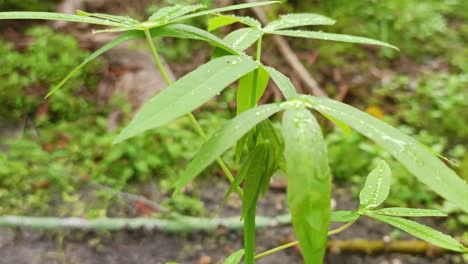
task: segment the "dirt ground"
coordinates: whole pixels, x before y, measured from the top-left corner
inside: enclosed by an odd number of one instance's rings
[[[242,231],[217,230],[213,233],[168,234],[158,231],[136,230],[132,231],[104,232],[62,231],[50,232],[14,229],[0,229],[0,263],[11,264],[49,263],[92,264],[104,263],[127,264],[166,263],[171,261],[183,264],[187,263],[202,264],[221,263],[226,256],[242,247]],[[325,259],[325,263],[355,264],[362,263],[396,264],[443,263],[464,263],[460,255],[432,256],[415,256],[404,254],[389,253],[370,255],[363,252],[341,254],[328,252]],[[357,239],[382,240],[393,230],[390,226],[363,218],[349,229],[329,238],[336,240]],[[261,252],[288,242],[294,239],[292,230],[290,226],[281,226],[276,228],[260,229],[257,234],[257,252]],[[266,198],[261,201],[258,210],[260,215],[271,216],[286,213],[286,197],[284,191],[273,191],[268,193]],[[220,181],[216,184],[211,183],[204,183],[202,197],[208,212],[212,212],[224,194],[227,187],[226,183]],[[262,259],[257,263],[264,264],[302,263],[298,248],[293,247]],[[337,209],[354,209],[356,205],[349,192],[340,189],[335,192],[334,197]],[[234,195],[228,204],[220,213],[220,217],[239,215],[238,201]],[[402,239],[410,238],[404,235]],[[334,224],[333,228],[339,225]]]

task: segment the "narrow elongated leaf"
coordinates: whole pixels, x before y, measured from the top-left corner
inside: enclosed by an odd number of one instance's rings
[[[331,222],[350,222],[355,220],[359,218],[359,213],[355,211],[335,211],[331,213]]]
[[[273,31],[268,33],[276,34],[293,37],[307,38],[325,40],[345,42],[382,46],[392,48],[398,50],[400,50],[394,46],[387,43],[372,39],[341,34],[328,33],[311,31],[287,30],[279,30]]]
[[[297,96],[296,88],[295,87],[292,83],[289,78],[284,75],[284,74],[271,67],[265,66],[264,67],[264,68],[278,87],[287,100]]]
[[[118,27],[125,26],[121,23],[108,20],[71,14],[56,13],[50,12],[0,12],[0,19],[27,19],[50,20],[56,20],[74,22],[93,24]]]
[[[250,174],[251,169],[258,156],[261,156],[261,152],[265,152],[264,150],[264,146],[258,146],[252,150],[244,163],[239,170],[236,176],[234,181],[226,193],[214,214],[215,215],[217,214],[220,209],[224,206],[232,192],[243,182],[246,176]]]
[[[304,108],[296,108],[292,107],[287,109],[283,117],[283,129],[282,129],[285,146],[286,174],[288,178],[287,195],[294,230],[302,249],[304,256],[305,264],[322,263],[325,252],[331,211],[330,205],[331,189],[331,177],[328,165],[327,151],[326,144],[323,138],[320,127],[316,120],[310,112]]]
[[[404,231],[416,237],[433,244],[439,247],[459,252],[467,252],[467,248],[466,248],[460,243],[452,237],[442,233],[429,227],[407,219],[396,217],[382,215],[373,213],[370,213],[366,215],[377,220],[387,223]]]
[[[176,22],[196,17],[213,14],[231,11],[249,8],[258,6],[269,5],[277,3],[280,3],[280,1],[263,1],[265,2],[243,3],[245,4],[232,5],[224,7],[203,11],[188,15],[177,18],[172,21]]]
[[[50,96],[59,89],[71,78],[79,72],[84,66],[104,53],[117,46],[125,42],[133,39],[137,39],[143,37],[143,33],[134,31],[135,32],[129,32],[125,34],[120,36],[106,44],[104,46],[90,54],[81,64],[74,69],[62,80],[50,90],[46,96],[46,98]]]
[[[378,214],[390,216],[405,217],[445,217],[448,215],[443,212],[436,210],[430,209],[426,209],[404,208],[394,207],[392,208],[385,208],[377,210],[374,210],[373,213]]]
[[[365,185],[361,191],[359,195],[360,207],[368,209],[372,209],[378,206],[385,201],[388,196],[390,188],[391,182],[391,171],[387,163],[382,160],[372,172],[370,172],[366,179]]]
[[[89,13],[81,10],[77,10],[77,15],[89,17],[94,17],[100,19],[109,20],[118,23],[127,24],[125,25],[130,25],[130,26],[136,23],[139,23],[139,21],[134,19],[127,16],[121,16],[113,15],[98,13]]]
[[[240,249],[242,250],[239,250],[230,255],[223,263],[224,264],[236,264],[240,263],[241,260],[244,254],[244,249]]]
[[[251,17],[246,16],[224,15],[220,15],[218,16],[213,18],[208,21],[208,31],[212,31],[221,27],[225,26],[230,25],[237,22],[259,30],[261,29],[261,23],[257,20]]]
[[[160,22],[166,23],[174,19],[195,11],[204,8],[208,7],[206,6],[201,4],[197,4],[195,5],[175,5],[167,7],[164,7],[156,11],[154,14],[149,17],[148,21],[162,21]]]
[[[289,28],[305,26],[320,25],[333,25],[336,21],[328,17],[316,14],[308,13],[298,13],[294,14],[289,14],[281,16],[280,19],[271,22],[265,27],[265,31],[272,31]]]
[[[258,29],[248,28],[244,28],[234,31],[229,34],[223,39],[225,43],[226,43],[231,47],[237,50],[242,51],[243,51],[250,47],[256,42],[263,36],[263,31]]]
[[[255,104],[257,103],[263,94],[268,84],[269,79],[269,75],[267,71],[261,66],[259,66],[257,76],[257,85],[255,88],[253,83],[254,77],[254,71],[249,73],[242,77],[239,81],[239,85],[237,91],[237,96],[236,100],[237,106],[237,114],[241,113],[251,108],[252,108],[252,90],[255,89],[256,91],[255,93],[256,97],[254,100]]]
[[[382,121],[373,117],[368,114],[353,107],[334,100],[310,96],[301,96],[301,98],[309,102],[311,107],[322,113],[326,114],[345,123],[367,137],[374,141],[392,154],[398,160],[414,175],[422,182],[437,193],[466,212],[468,212],[468,200],[466,197],[468,190],[468,185],[432,153],[415,140]]]
[[[228,149],[234,145],[238,140],[260,122],[264,120],[284,108],[278,104],[269,104],[256,107],[237,116],[226,124],[207,141],[201,148],[177,182],[175,193],[179,192],[186,184],[192,180],[218,157]]]
[[[211,32],[217,29],[225,26],[230,25],[237,22],[236,18],[231,16],[226,16],[221,15],[210,18],[208,21],[208,26],[207,30]]]
[[[178,31],[187,35],[191,35],[192,40],[193,39],[197,39],[205,41],[212,45],[220,48],[230,53],[231,54],[240,54],[240,52],[232,48],[228,45],[221,39],[212,34],[211,33],[192,26],[181,24],[174,24],[166,26],[166,28],[171,30]]]
[[[224,56],[210,61],[183,77],[173,84],[158,94],[143,106],[129,125],[116,137],[115,142],[119,142],[123,140],[140,134],[147,130],[161,126],[194,110],[220,92],[228,85],[236,80],[241,76],[255,69],[258,65],[248,57],[234,56]]]
[[[242,210],[241,219],[247,216],[247,213],[253,208],[255,208],[261,192],[262,188],[267,177],[272,175],[266,175],[267,170],[266,165],[268,158],[268,146],[265,144],[260,144],[255,147],[259,149],[253,159],[247,171],[245,177],[243,205]]]
[[[256,70],[247,74],[240,79],[237,91],[236,97],[237,115],[253,107],[259,100],[263,94],[267,86],[269,79],[268,73],[264,70],[262,66],[259,66],[258,70]],[[238,163],[240,160],[242,152],[249,136],[249,134],[239,140],[236,146],[236,162]],[[255,88],[256,99],[252,100],[252,92]],[[257,83],[254,84],[254,78],[255,74],[257,78]],[[253,101],[255,104],[252,104]]]

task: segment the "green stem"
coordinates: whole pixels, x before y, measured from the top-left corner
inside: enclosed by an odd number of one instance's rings
[[[155,45],[152,39],[151,32],[146,28],[144,31],[148,45],[149,45],[151,52],[153,58],[166,83],[168,86],[172,84],[172,82],[161,60]],[[207,136],[198,122],[192,113],[188,113],[187,115],[190,120],[196,131],[200,136],[205,143],[207,140]],[[234,181],[234,177],[225,163],[221,158],[217,158],[216,160],[218,164],[221,168],[230,182],[233,183]],[[236,191],[241,199],[243,198],[243,190],[238,187]]]
[[[252,108],[256,106],[257,100],[256,101],[257,93],[256,95],[258,85],[259,85],[258,81],[258,77],[259,69],[257,68],[254,72],[253,79],[253,83],[252,87],[253,87],[251,95],[251,105],[250,105]],[[262,39],[261,36],[257,43],[256,61],[259,62],[260,62],[261,58],[262,48]]]
[[[299,244],[299,241],[295,241],[288,243],[275,248],[269,250],[255,256],[255,260],[265,257],[272,254],[280,251],[294,246]],[[349,222],[338,228],[330,231],[329,230],[328,235],[333,235],[341,232],[345,230],[351,226],[356,222],[356,220],[352,220],[354,221]]]
[[[245,251],[244,262],[246,264],[253,264],[255,259],[255,241],[256,217],[255,212],[256,214],[256,205],[253,205],[249,210],[246,215],[244,219],[244,247]]]

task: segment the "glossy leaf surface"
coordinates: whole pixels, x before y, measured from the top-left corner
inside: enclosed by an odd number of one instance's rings
[[[186,75],[162,91],[145,104],[138,112],[135,117],[127,127],[116,137],[115,142],[119,142],[128,138],[141,134],[147,130],[161,126],[194,110],[219,93],[226,87],[243,75],[257,68],[257,63],[246,57],[236,56],[226,56],[212,60]]]
[[[393,127],[378,119],[373,117],[368,114],[353,107],[337,101],[329,99],[310,96],[301,96],[301,98],[306,100],[310,105],[309,106],[319,111],[345,123],[367,137],[374,141],[388,151],[422,182],[437,193],[466,212],[468,212],[468,200],[466,196],[468,192],[468,185],[431,152],[417,141]]]
[[[304,254],[305,263],[322,263],[326,248],[331,210],[330,206],[331,188],[331,176],[329,171],[326,144],[323,138],[320,127],[313,115],[306,108],[299,108],[291,107],[286,110],[283,117],[283,129],[282,129],[285,146],[286,174],[288,178],[287,194],[288,200],[288,205],[290,209],[294,231]]]
[[[334,41],[363,44],[374,45],[387,47],[399,50],[398,48],[394,46],[387,43],[372,39],[363,37],[359,37],[341,34],[328,33],[322,32],[309,31],[289,30],[278,30],[270,32],[272,34],[277,34],[285,36],[316,39]]]
[[[298,13],[294,14],[287,14],[282,16],[277,20],[271,22],[265,27],[265,31],[272,31],[289,28],[305,26],[322,25],[333,25],[336,21],[328,17],[316,14],[308,13]]]
[[[391,225],[404,231],[416,237],[440,247],[443,248],[459,252],[466,252],[467,248],[463,247],[463,245],[452,237],[442,233],[427,226],[407,219],[370,213],[366,215],[368,216]]]
[[[387,163],[382,160],[372,172],[367,176],[365,184],[359,195],[360,207],[368,209],[372,209],[378,206],[384,202],[388,196],[390,190],[391,180],[391,172],[389,167]]]
[[[226,124],[207,141],[201,148],[187,168],[176,183],[176,193],[180,191],[184,186],[192,180],[218,157],[228,149],[237,143],[236,142],[256,125],[282,109],[284,108],[277,104],[267,104],[251,109],[237,116]]]

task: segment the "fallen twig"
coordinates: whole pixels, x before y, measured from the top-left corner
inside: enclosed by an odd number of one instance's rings
[[[220,228],[224,228],[232,230],[243,229],[243,224],[238,217],[218,218],[204,218],[175,215],[164,219],[142,218],[100,218],[94,219],[72,218],[40,217],[16,216],[4,216],[0,217],[0,227],[15,227],[52,230],[61,229],[98,230],[116,231],[123,230],[143,229],[150,230],[158,230],[170,233],[186,233],[203,231],[206,232],[212,232]],[[258,216],[256,219],[257,228],[273,227],[290,224],[291,220],[290,215],[281,215],[274,217],[268,217]]]

